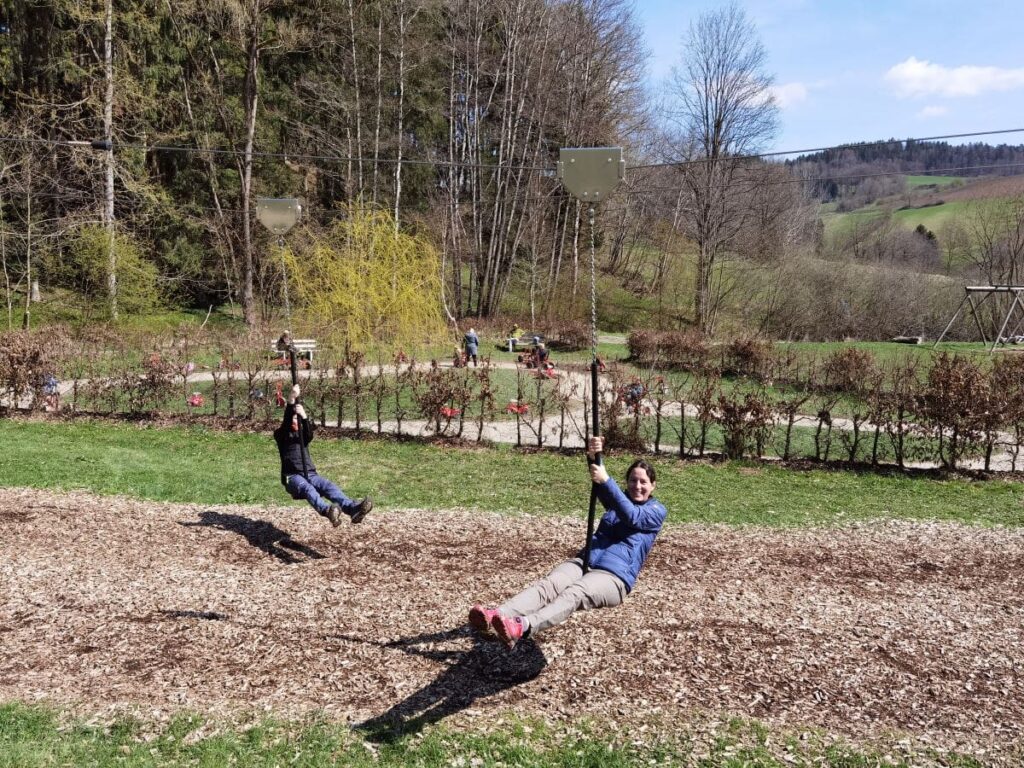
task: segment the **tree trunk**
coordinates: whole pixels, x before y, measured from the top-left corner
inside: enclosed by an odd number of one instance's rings
[[[348,0],[349,23],[350,29],[352,63],[353,71],[353,83],[355,106],[356,132],[356,154],[358,158],[358,182],[357,186],[359,198],[363,199],[364,190],[363,173],[363,153],[360,96],[360,85],[358,63],[353,0]]]
[[[383,108],[383,3],[378,1],[377,56],[376,87],[377,91],[377,105],[375,119],[373,160],[372,205],[376,206],[378,191],[378,176],[380,145],[380,138]]]
[[[0,183],[0,265],[2,265],[5,287],[5,295],[8,318],[8,330],[13,330],[13,296],[6,256],[6,231],[5,222],[3,214],[4,208],[3,186]],[[0,171],[0,180],[2,180],[3,173]]]
[[[105,73],[104,124],[104,137],[108,144],[105,159],[105,204],[103,220],[108,232],[108,269],[107,282],[109,306],[111,318],[116,320],[118,316],[117,297],[117,269],[115,243],[114,200],[114,163],[112,125],[112,110],[114,89],[112,55],[112,32],[113,0],[105,0],[105,11],[104,64]]]
[[[399,230],[400,222],[400,201],[402,189],[402,166],[404,101],[405,79],[405,49],[406,25],[405,0],[398,0],[398,27],[399,31],[398,52],[398,98],[396,139],[397,143],[397,157],[395,167],[395,178],[394,221],[396,236]]]
[[[242,301],[243,315],[246,325],[251,328],[256,324],[253,287],[255,261],[251,214],[252,175],[254,141],[258,103],[259,35],[260,29],[259,18],[260,10],[258,5],[252,5],[251,12],[248,46],[247,66],[243,96],[246,115],[246,138],[242,182],[242,208],[244,267]]]
[[[31,285],[32,273],[32,176],[31,156],[26,156],[26,183],[25,187],[26,203],[26,244],[25,248],[26,258],[26,286]],[[22,328],[26,330],[30,328],[30,316],[31,312],[30,291],[26,290]]]

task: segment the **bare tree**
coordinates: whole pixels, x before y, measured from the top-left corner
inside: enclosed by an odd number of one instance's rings
[[[1024,277],[1024,195],[1004,201],[987,201],[983,204],[973,204],[967,218],[967,226],[972,243],[970,259],[979,274],[991,285],[1018,285]],[[994,334],[998,330],[1001,318],[1005,316],[1010,296],[996,296],[987,306],[988,315],[987,320]]]
[[[667,114],[677,134],[670,150],[671,159],[682,162],[679,176],[688,198],[684,206],[686,231],[698,247],[694,294],[694,309],[697,326],[704,332],[712,333],[714,320],[713,282],[716,259],[733,241],[744,225],[747,211],[733,204],[741,169],[751,161],[743,157],[757,152],[777,131],[777,107],[769,89],[773,81],[765,71],[765,51],[751,22],[735,3],[699,17],[684,37],[684,63],[671,74],[669,89],[673,104]]]
[[[103,108],[103,118],[104,138],[107,143],[105,162],[105,201],[103,218],[108,232],[108,269],[107,282],[109,306],[111,318],[116,320],[118,316],[117,299],[117,267],[115,245],[115,214],[113,135],[113,110],[114,88],[113,53],[113,0],[105,0],[104,15],[104,66],[105,86]]]
[[[218,0],[196,6],[197,17],[215,33],[207,36],[209,82],[203,83],[209,91],[223,131],[233,151],[233,159],[240,183],[238,206],[241,212],[240,233],[228,225],[223,227],[224,239],[229,242],[237,237],[241,258],[241,274],[237,277],[244,320],[250,328],[257,323],[255,291],[255,277],[259,267],[256,256],[251,208],[254,185],[255,138],[261,111],[260,101],[262,60],[266,51],[280,43],[281,26],[273,34],[268,31],[268,15],[276,0]],[[233,87],[214,44],[215,39],[225,41],[240,68],[242,125],[240,132],[237,118],[227,106],[227,96]],[[209,163],[211,193],[217,198],[214,177],[214,165]],[[215,205],[220,215],[224,213],[218,198]],[[193,121],[191,104],[188,105],[189,120]]]
[[[252,234],[251,203],[253,181],[252,177],[254,145],[258,107],[260,58],[262,46],[264,4],[262,0],[247,0],[242,6],[244,40],[246,48],[246,65],[243,92],[243,101],[245,113],[245,144],[241,191],[244,256],[245,268],[243,278],[242,305],[245,322],[250,327],[254,326],[256,321],[254,303],[253,281],[254,271],[254,247]]]
[[[3,273],[6,305],[7,311],[7,330],[13,330],[13,297],[11,281],[11,273],[8,266],[8,232],[5,214],[5,200],[8,194],[8,190],[14,188],[13,179],[9,180],[18,168],[19,163],[9,157],[6,151],[0,155],[0,267]]]
[[[968,226],[974,246],[970,254],[971,260],[984,278],[992,284],[1017,284],[1024,275],[1024,197],[1018,197],[1010,200],[982,205],[974,204],[968,218]]]
[[[402,191],[402,166],[404,139],[405,95],[407,69],[409,65],[406,58],[409,30],[424,7],[417,2],[406,0],[394,0],[394,13],[398,20],[397,81],[396,139],[397,157],[394,166],[394,223],[397,236],[400,224],[400,206]]]

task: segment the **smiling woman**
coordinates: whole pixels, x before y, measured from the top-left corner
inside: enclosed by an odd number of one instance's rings
[[[652,496],[656,483],[655,469],[645,461],[635,461],[627,472],[627,490],[624,494],[595,457],[603,451],[603,437],[591,437],[588,443],[589,471],[598,498],[606,510],[592,541],[577,557],[563,562],[544,577],[495,609],[476,604],[469,611],[469,622],[482,637],[499,639],[511,650],[521,640],[564,622],[576,611],[619,606],[632,589],[667,515],[665,507]]]

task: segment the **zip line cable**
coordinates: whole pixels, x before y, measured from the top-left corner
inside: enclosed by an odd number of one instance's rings
[[[948,174],[965,171],[1011,168],[1024,168],[1024,162],[1000,164],[965,166],[911,171],[895,171],[800,178],[776,179],[743,179],[718,184],[719,187],[729,187],[745,185],[752,187],[768,187],[792,184],[807,184],[834,181],[840,181],[878,177],[909,175]],[[638,186],[624,191],[618,194],[635,197],[658,191],[679,191],[680,185],[670,185]],[[525,201],[552,200],[572,200],[571,195],[563,194],[527,197]],[[609,199],[615,200],[618,195],[612,194]]]
[[[796,184],[851,180],[868,178],[907,175],[907,172],[893,171],[876,173],[848,174],[837,176],[762,180],[750,179],[729,182],[722,186],[728,187],[745,185],[753,187],[767,187]],[[949,167],[940,169],[918,170],[909,175],[921,175],[951,173],[975,170],[985,170],[1009,168],[1024,168],[1024,162],[1018,163]],[[639,186],[619,193],[623,196],[636,198],[653,192],[666,191],[679,191],[679,185]],[[231,207],[197,206],[193,204],[186,204],[189,213],[210,212],[229,214],[244,214],[244,209]],[[552,193],[519,198],[520,202],[569,201],[576,199],[570,195],[562,193]],[[34,199],[68,199],[69,193],[45,192],[34,195]],[[330,220],[340,219],[341,214],[333,209],[321,209],[318,214]],[[156,213],[143,214],[131,214],[132,218],[143,216],[152,216]],[[609,199],[614,202],[619,196],[613,194]],[[308,209],[308,215],[314,215],[314,209]],[[73,190],[83,195],[87,193]]]
[[[790,184],[808,184],[892,176],[913,175],[946,174],[975,170],[987,170],[1009,168],[1024,168],[1024,162],[1016,163],[965,166],[920,170],[916,170],[912,172],[902,171],[895,171],[800,178],[758,180],[760,179],[743,179],[728,182],[717,186],[727,187],[744,185],[762,187],[780,186]],[[653,191],[672,191],[680,189],[679,185],[660,185],[642,187],[625,191],[626,195],[638,195]]]
[[[864,142],[856,142],[824,147],[795,150],[777,151],[731,156],[715,159],[760,159],[772,157],[780,157],[795,154],[799,155],[841,150],[846,149],[855,149],[896,144],[926,142],[953,139],[1024,132],[1024,127],[998,130],[974,132],[927,137],[898,139],[894,138]],[[671,167],[708,162],[708,158],[698,158],[690,160],[630,166],[629,170],[637,170],[662,167]]]
[[[250,153],[253,158],[264,158],[286,160],[319,160],[334,163],[358,163],[370,165],[400,164],[404,165],[459,168],[501,168],[505,170],[522,170],[554,173],[554,169],[546,166],[508,165],[431,160],[360,157],[341,156],[300,153],[254,151]],[[147,152],[154,151],[233,156],[245,156],[244,150],[222,149],[155,144],[149,145],[115,143],[109,151],[135,150]],[[50,146],[89,147],[90,142],[66,140],[17,137],[5,137],[0,137],[0,142],[9,143],[26,143]]]
[[[627,170],[641,170],[659,168],[674,168],[707,163],[712,161],[758,159],[897,144],[933,142],[941,140],[1022,133],[1024,128],[1009,128],[915,138],[891,139],[862,142],[847,143],[824,147],[795,150],[786,150],[710,158],[699,158],[677,161],[627,166]],[[251,153],[252,158],[265,158],[287,160],[320,160],[333,163],[392,164],[454,168],[501,168],[505,170],[533,171],[553,174],[555,169],[549,166],[505,165],[457,162],[453,161],[337,156],[297,153],[256,151]],[[124,150],[178,152],[199,154],[206,153],[218,155],[245,155],[244,151],[239,150],[166,145],[115,144],[111,148],[99,147],[102,151],[117,151]],[[96,142],[20,137],[0,136],[0,143],[27,143],[51,146],[88,147]]]

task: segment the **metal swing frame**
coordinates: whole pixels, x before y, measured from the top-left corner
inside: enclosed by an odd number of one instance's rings
[[[971,313],[983,341],[986,345],[990,355],[1000,344],[1007,344],[1006,339],[1016,337],[1024,324],[1023,315],[1009,336],[1003,336],[1015,311],[1018,307],[1024,316],[1024,285],[988,285],[986,286],[965,286],[965,296],[933,346],[934,350],[947,334],[966,306],[970,307]],[[989,298],[999,294],[1012,294],[1013,298],[997,334],[990,343],[984,329],[979,313],[981,307]],[[981,294],[981,298],[975,303],[974,295]]]

